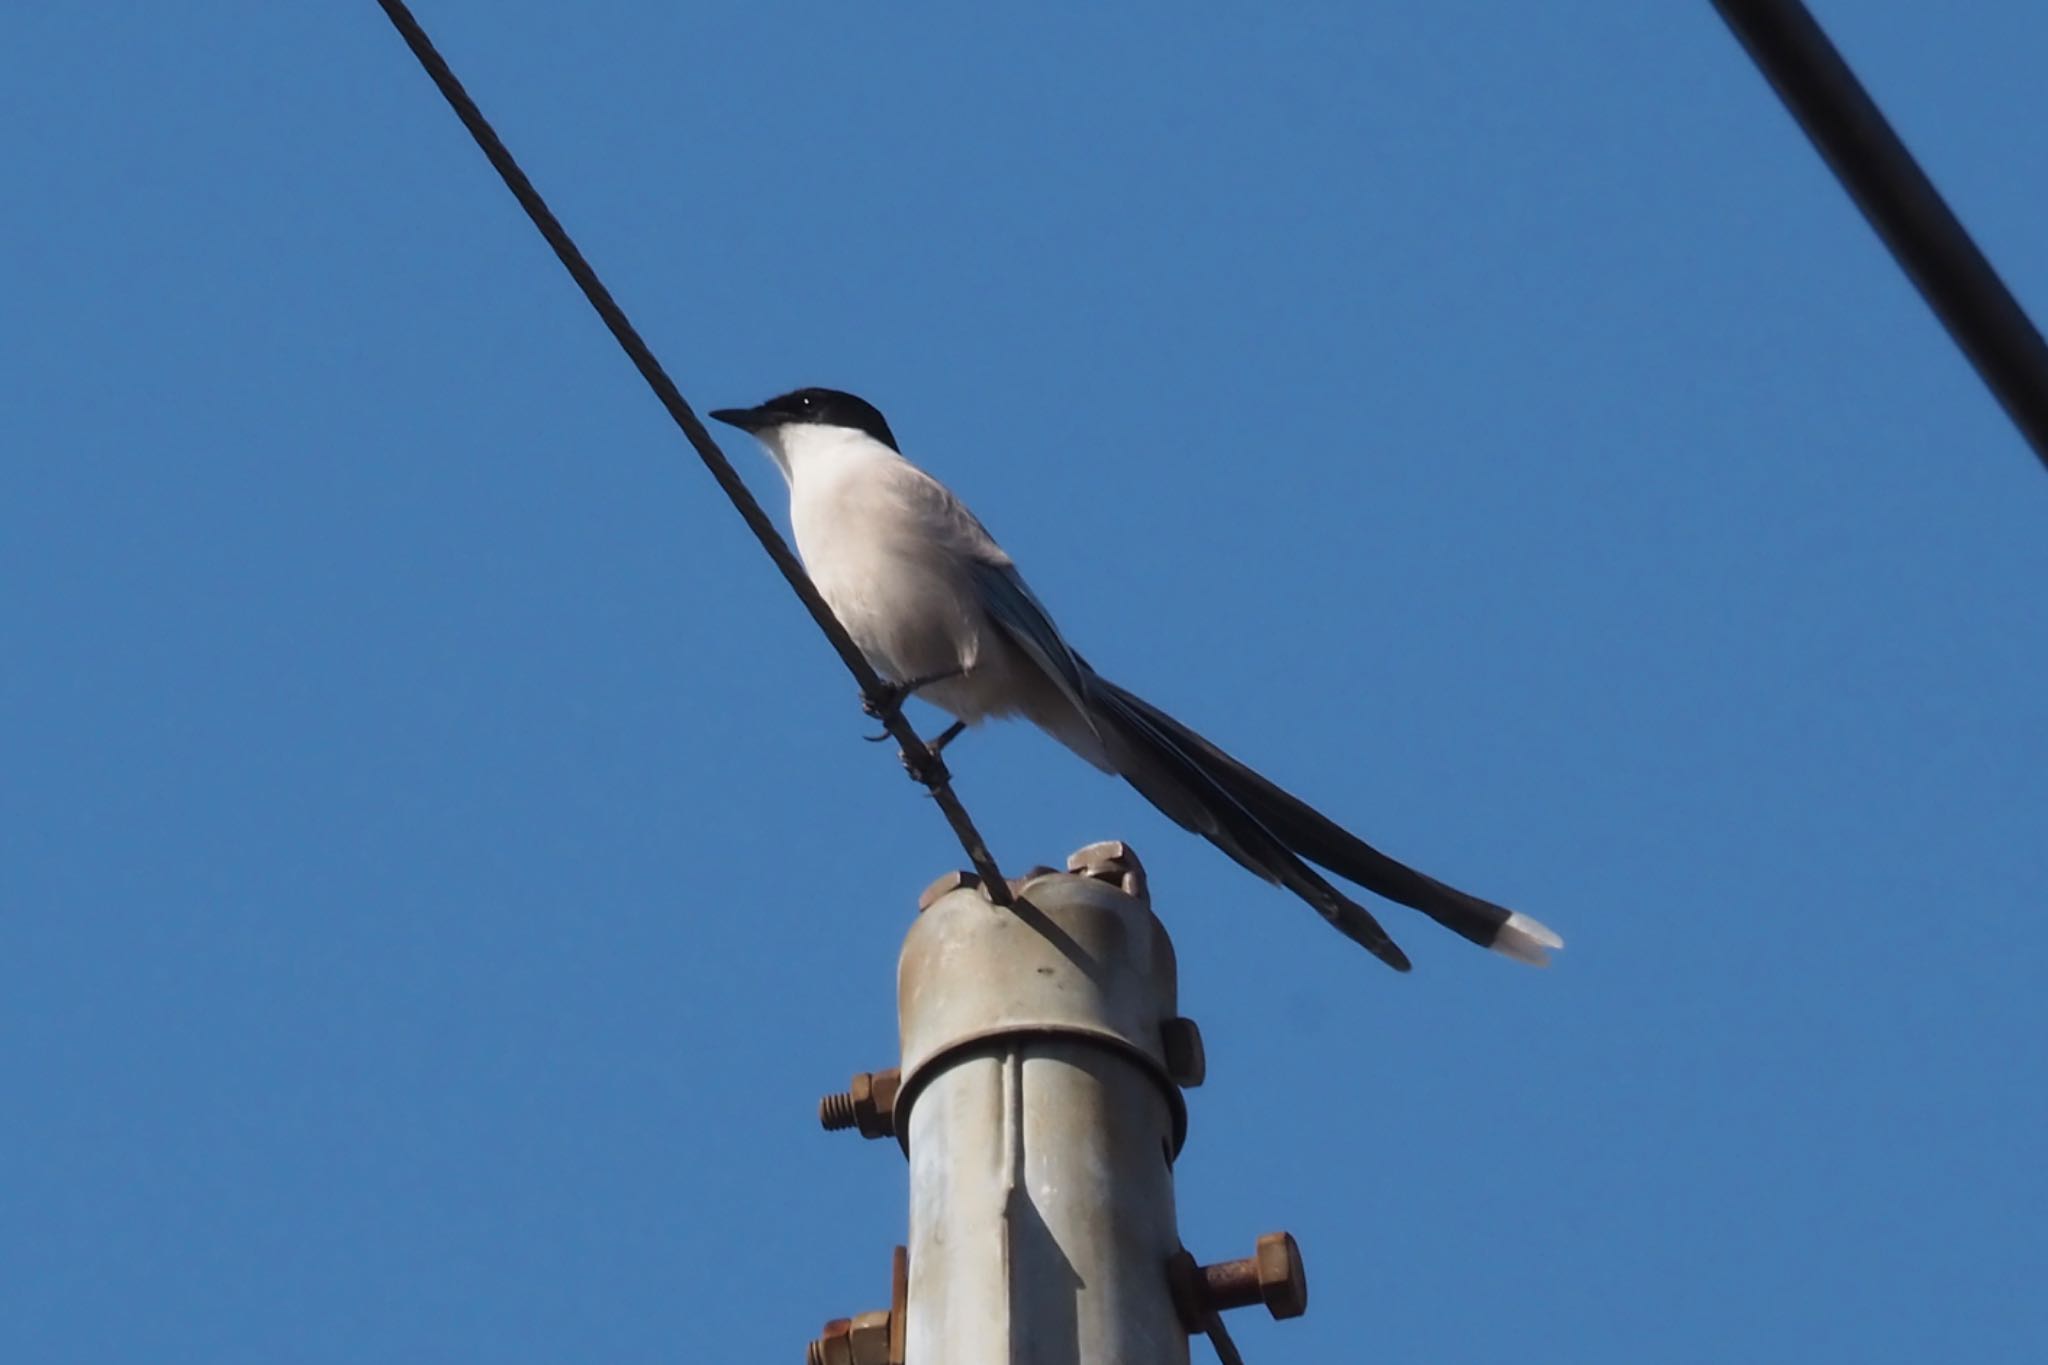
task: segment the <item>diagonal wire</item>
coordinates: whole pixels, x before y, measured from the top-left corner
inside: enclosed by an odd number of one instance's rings
[[[1243,1358],[1239,1352],[1219,1313],[1212,1309],[1205,1308],[1202,1313],[1202,1329],[1207,1335],[1222,1365],[1244,1365]]]
[[[1716,8],[1802,127],[2044,464],[2048,464],[2048,345],[1801,0],[1713,0]]]
[[[888,689],[824,601],[800,563],[658,361],[462,85],[402,0],[377,2],[677,425],[809,612],[901,748],[906,766],[930,791],[980,877],[985,894],[998,904],[1010,903],[1008,886],[952,786],[944,763],[921,740],[899,706],[886,704]]]

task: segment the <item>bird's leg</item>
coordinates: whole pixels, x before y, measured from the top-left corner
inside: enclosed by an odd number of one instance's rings
[[[879,695],[862,694],[861,705],[867,715],[886,724],[888,718],[899,712],[903,702],[920,689],[931,684],[962,676],[966,673],[964,667],[956,666],[949,669],[919,676],[900,683],[882,682]],[[882,734],[863,736],[871,742],[880,742],[888,737],[886,731]]]
[[[933,739],[924,743],[930,757],[928,766],[915,759],[906,750],[900,754],[905,770],[912,779],[928,787],[935,787],[940,783],[950,779],[950,774],[940,755],[945,748],[968,727],[965,721],[957,720]]]
[[[967,722],[957,720],[937,736],[924,742],[928,750],[935,755],[939,753],[967,728]],[[885,733],[862,736],[868,742],[880,742],[890,737]]]

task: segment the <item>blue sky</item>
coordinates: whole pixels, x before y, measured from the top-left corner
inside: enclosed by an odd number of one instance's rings
[[[1235,1324],[1251,1360],[2022,1360],[2042,1350],[2048,843],[2048,486],[2034,461],[1706,5],[961,8],[438,2],[421,17],[700,408],[824,382],[873,398],[916,457],[975,504],[1088,657],[1400,856],[1555,924],[1571,944],[1553,972],[1521,970],[1394,908],[1385,919],[1418,963],[1403,980],[1029,730],[977,731],[951,754],[961,793],[1010,867],[1121,836],[1144,855],[1211,1058],[1178,1177],[1185,1241],[1211,1259],[1287,1227],[1309,1258],[1310,1316]],[[893,1059],[892,964],[919,888],[961,856],[887,751],[864,744],[850,681],[372,5],[28,6],[0,51],[7,195],[0,202],[0,1040],[0,1355],[16,1362],[791,1359],[822,1319],[880,1305],[906,1192],[894,1151],[815,1131],[815,1094]],[[1878,1],[1817,10],[2024,302],[2048,310],[2041,5]],[[731,453],[780,516],[774,471],[737,437]]]

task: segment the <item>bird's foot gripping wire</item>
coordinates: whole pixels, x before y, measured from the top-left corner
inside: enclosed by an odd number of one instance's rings
[[[900,712],[903,703],[920,689],[931,684],[963,676],[965,671],[961,666],[912,678],[903,682],[883,682],[878,694],[861,693],[862,710],[870,717],[886,725],[889,718]],[[886,730],[882,733],[863,737],[872,742],[880,742],[888,738]]]
[[[950,781],[950,773],[936,749],[927,748],[925,757],[914,757],[908,750],[900,751],[900,757],[905,771],[913,780],[934,791]]]
[[[905,770],[913,780],[931,789],[950,780],[950,773],[940,756],[945,747],[967,727],[965,721],[956,721],[935,739],[925,742],[929,762],[914,758],[907,750],[900,753]]]
[[[966,721],[956,721],[936,736],[924,742],[925,746],[935,757],[966,729]],[[862,736],[870,742],[880,742],[888,738],[888,733]]]

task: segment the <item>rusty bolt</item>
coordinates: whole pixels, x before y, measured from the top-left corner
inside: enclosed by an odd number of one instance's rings
[[[807,1365],[904,1365],[901,1357],[893,1354],[894,1316],[890,1311],[878,1310],[861,1314],[851,1319],[834,1319],[826,1324],[820,1336],[807,1345]]]
[[[1175,1084],[1183,1089],[1199,1087],[1203,1083],[1206,1073],[1205,1051],[1199,1028],[1191,1018],[1175,1017],[1161,1023],[1162,1050],[1168,1075]]]
[[[819,1105],[819,1116],[822,1127],[829,1132],[854,1128],[867,1139],[895,1136],[895,1104],[900,1084],[900,1070],[892,1068],[881,1072],[856,1074],[845,1091],[823,1097]]]
[[[819,1337],[807,1346],[807,1365],[905,1365],[904,1345],[905,1339],[908,1269],[906,1248],[894,1247],[891,1258],[891,1308],[828,1321]]]
[[[891,1340],[892,1314],[887,1311],[870,1311],[853,1318],[849,1336],[851,1351],[851,1365],[891,1365]]]
[[[1123,841],[1111,840],[1088,845],[1072,854],[1068,860],[1068,870],[1118,887],[1128,895],[1141,901],[1148,899],[1145,873],[1135,852]]]
[[[905,1365],[905,1339],[908,1273],[906,1248],[894,1247],[891,1259],[891,1309],[866,1312],[849,1319],[834,1319],[826,1324],[821,1335],[807,1346],[807,1365]]]
[[[1188,1332],[1200,1332],[1205,1315],[1262,1302],[1276,1320],[1301,1316],[1307,1309],[1307,1287],[1305,1270],[1297,1244],[1289,1234],[1280,1231],[1259,1237],[1252,1257],[1200,1267],[1183,1248],[1168,1261],[1169,1284],[1177,1311]]]
[[[981,885],[980,878],[975,873],[964,871],[954,871],[943,875],[934,881],[920,894],[917,903],[919,914],[929,910],[937,901],[954,891],[963,888],[977,888]]]
[[[807,1365],[853,1365],[851,1339],[852,1320],[841,1318],[827,1322],[818,1338],[809,1343],[806,1354]]]
[[[1276,1320],[1301,1316],[1307,1309],[1307,1286],[1305,1268],[1298,1246],[1289,1233],[1275,1232],[1259,1237],[1253,1257],[1200,1267],[1202,1297],[1209,1307],[1221,1310],[1262,1302]]]

